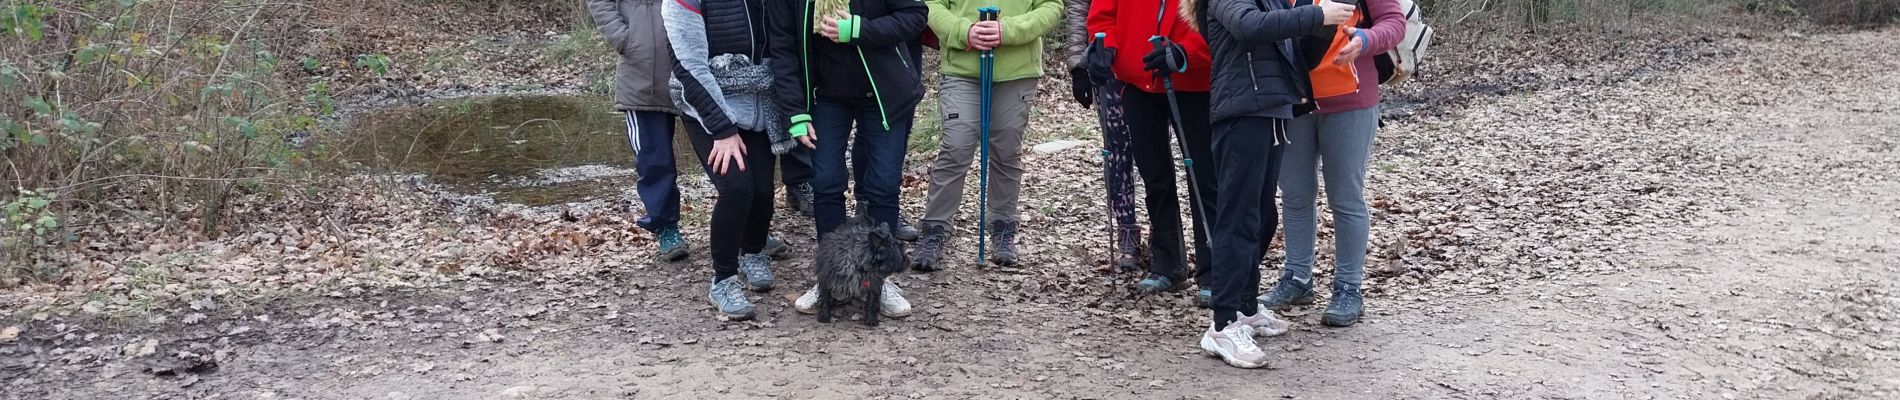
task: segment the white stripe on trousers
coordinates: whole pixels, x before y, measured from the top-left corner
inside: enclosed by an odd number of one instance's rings
[[[627,124],[627,134],[633,151],[636,155],[640,153],[642,148],[639,136],[639,128],[636,117],[636,112],[630,110],[625,112]]]

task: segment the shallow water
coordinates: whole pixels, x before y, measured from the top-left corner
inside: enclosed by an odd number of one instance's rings
[[[385,110],[358,118],[353,130],[369,137],[346,152],[353,159],[373,168],[423,174],[457,192],[491,195],[498,201],[533,206],[580,202],[610,197],[633,188],[633,154],[628,140],[624,115],[614,110],[609,97],[538,95],[481,97],[446,100],[422,106]],[[687,159],[678,163],[681,175],[700,175],[686,140],[674,140],[675,154]]]

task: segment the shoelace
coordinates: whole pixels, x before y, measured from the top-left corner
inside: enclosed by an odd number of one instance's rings
[[[739,283],[736,277],[723,280],[716,284],[714,290],[714,295],[719,299],[721,303],[728,305],[737,305],[741,303],[743,299],[743,295],[739,289]]]
[[[1234,342],[1237,350],[1242,353],[1260,352],[1261,350],[1253,338],[1254,330],[1251,326],[1245,325],[1237,325],[1236,333],[1228,335],[1230,340]]]

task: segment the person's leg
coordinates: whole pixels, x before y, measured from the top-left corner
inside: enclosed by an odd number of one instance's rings
[[[1318,130],[1320,136],[1318,152],[1323,160],[1321,168],[1324,177],[1329,207],[1334,218],[1335,266],[1332,299],[1321,321],[1328,326],[1348,326],[1356,322],[1363,309],[1359,294],[1363,282],[1365,254],[1369,237],[1369,212],[1364,196],[1366,171],[1380,114],[1379,108],[1375,106],[1367,109],[1331,114]]]
[[[1213,161],[1219,171],[1216,177],[1221,190],[1216,199],[1218,210],[1212,224],[1214,257],[1210,279],[1202,283],[1212,286],[1212,326],[1201,338],[1201,347],[1204,352],[1221,356],[1229,365],[1245,368],[1263,367],[1268,356],[1253,342],[1253,336],[1261,332],[1270,334],[1283,332],[1284,324],[1260,314],[1253,296],[1258,290],[1261,226],[1274,224],[1275,209],[1261,206],[1261,193],[1273,191],[1279,148],[1273,140],[1284,126],[1277,119],[1251,117],[1224,120],[1214,126]]]
[[[1104,175],[1111,218],[1113,222],[1118,265],[1125,270],[1136,268],[1139,262],[1138,257],[1140,228],[1138,224],[1134,192],[1134,161],[1131,155],[1131,134],[1125,120],[1122,90],[1127,90],[1127,84],[1111,79],[1104,87],[1097,90],[1095,104],[1102,129],[1104,148]]]
[[[629,142],[635,153],[636,191],[645,211],[637,222],[640,227],[654,234],[659,249],[656,258],[661,261],[672,262],[682,260],[690,255],[690,247],[679,230],[680,194],[677,184],[677,170],[673,145],[674,131],[674,117],[670,113],[649,111],[629,111],[627,117]]]
[[[921,221],[925,229],[950,228],[961,203],[965,181],[977,152],[980,104],[979,94],[979,83],[974,79],[946,76],[940,80],[939,103],[942,125],[939,152],[933,163],[929,173],[929,184],[924,215]]]
[[[913,255],[913,268],[923,271],[931,271],[936,269],[962,199],[962,193],[969,170],[977,151],[979,119],[979,82],[973,79],[945,76],[940,81],[938,106],[941,123],[939,152],[931,165],[924,213],[918,225],[922,228],[922,236]]]
[[[797,145],[785,154],[777,157],[780,177],[786,189],[785,195],[788,208],[798,213],[810,216],[813,211],[812,206],[813,199],[812,189],[810,184],[814,176],[811,150],[801,145]]]
[[[1031,113],[1030,103],[1035,99],[1039,78],[1029,78],[993,84],[989,166],[988,212],[992,248],[990,261],[1002,266],[1015,266],[1020,259],[1015,245],[1020,225],[1020,196],[1024,170],[1022,166],[1023,135]]]
[[[812,111],[814,127],[818,135],[817,148],[812,154],[815,226],[820,238],[845,222],[844,192],[848,186],[845,156],[855,115],[854,109],[846,103],[820,99]]]
[[[1165,95],[1144,92],[1132,89],[1123,91],[1124,114],[1131,136],[1131,152],[1145,188],[1145,202],[1150,222],[1149,243],[1151,247],[1150,274],[1166,279],[1165,287],[1156,286],[1164,282],[1157,280],[1145,289],[1151,291],[1179,289],[1186,282],[1185,265],[1187,261],[1176,175],[1176,164],[1173,157],[1174,142],[1170,134],[1168,105]]]
[[[755,166],[748,164],[748,169],[743,171],[731,167],[724,175],[713,173],[707,175],[719,195],[711,213],[709,245],[715,281],[738,275],[738,259],[743,250],[744,238],[752,212],[752,202],[756,194],[753,185]],[[698,121],[689,119],[686,124],[688,136],[700,158],[701,164],[706,164],[715,140],[703,130]]]
[[[892,129],[884,130],[881,123],[878,106],[874,101],[867,100],[858,104],[858,115],[860,150],[853,151],[862,153],[863,158],[856,161],[865,166],[862,178],[856,182],[855,191],[861,201],[867,203],[867,213],[876,222],[889,224],[894,228],[899,225],[898,199],[902,177],[902,170],[908,139],[908,132],[896,129],[914,119],[912,110],[894,110],[889,117]]]
[[[770,149],[770,140],[765,133],[743,132],[747,151],[745,157],[751,181],[739,183],[749,185],[752,197],[747,201],[747,217],[740,239],[741,253],[739,267],[751,289],[758,291],[770,290],[775,281],[768,256],[764,253],[774,212],[774,168],[778,158]]]
[[[1190,206],[1192,207],[1195,257],[1195,269],[1193,273],[1197,280],[1206,277],[1211,269],[1212,253],[1209,241],[1208,224],[1217,217],[1214,201],[1219,195],[1217,180],[1218,170],[1212,160],[1212,128],[1209,122],[1210,96],[1205,92],[1177,92],[1177,99],[1182,114],[1180,124],[1192,164],[1193,179],[1190,183],[1196,185],[1197,190],[1190,190]]]
[[[1312,272],[1314,260],[1317,221],[1314,212],[1317,189],[1318,146],[1323,139],[1316,129],[1327,116],[1320,114],[1310,114],[1286,122],[1288,143],[1284,144],[1280,182],[1280,188],[1285,216],[1285,261],[1281,275],[1271,290],[1260,299],[1261,306],[1271,309],[1282,309],[1293,304],[1310,304],[1312,300]],[[1271,195],[1263,195],[1263,201]]]
[[[1262,193],[1272,189],[1280,150],[1270,133],[1285,128],[1278,119],[1245,117],[1227,120],[1215,126],[1213,159],[1219,171],[1217,178],[1221,191],[1216,201],[1218,218],[1212,223],[1214,244],[1213,263],[1209,279],[1213,290],[1212,307],[1216,331],[1222,330],[1242,314],[1258,313],[1255,297],[1257,295],[1260,259],[1258,249],[1264,240],[1261,227],[1277,223],[1277,211],[1261,205]]]

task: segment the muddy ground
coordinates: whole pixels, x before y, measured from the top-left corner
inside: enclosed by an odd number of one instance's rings
[[[125,256],[96,262],[96,282],[73,289],[38,288],[3,294],[12,311],[0,319],[0,399],[891,398],[1020,398],[1611,399],[1634,398],[1888,399],[1900,397],[1900,140],[1900,30],[1850,33],[1710,35],[1624,61],[1643,68],[1587,66],[1519,71],[1501,89],[1390,120],[1381,132],[1372,175],[1375,233],[1367,319],[1351,329],[1319,328],[1317,308],[1293,309],[1294,333],[1261,342],[1277,360],[1266,370],[1235,370],[1199,354],[1194,341],[1207,317],[1179,294],[1137,299],[1125,287],[1135,278],[1098,271],[1103,215],[1093,147],[1032,156],[1026,203],[1028,268],[1000,271],[962,267],[899,278],[918,313],[871,330],[854,323],[820,324],[791,310],[789,298],[808,282],[809,237],[787,234],[799,250],[779,265],[781,290],[755,297],[760,319],[739,324],[715,320],[703,295],[708,270],[703,250],[683,264],[651,264],[653,244],[613,211],[514,214],[505,209],[456,210],[411,189],[331,194],[329,203],[282,205],[319,223],[268,227],[212,242],[95,243]],[[1084,111],[1050,101],[1054,124],[1088,121]],[[780,232],[809,231],[809,222],[791,216],[780,221]],[[967,231],[952,256],[974,258]],[[914,181],[905,194],[913,212],[923,192]],[[704,220],[687,222],[702,244]],[[700,211],[709,199],[688,198],[688,207]],[[703,192],[704,180],[688,180],[689,192]]]

